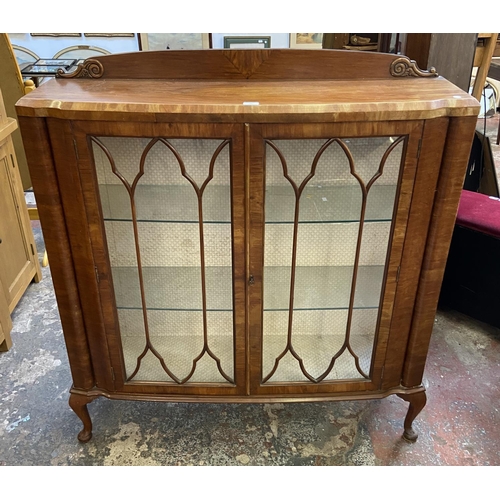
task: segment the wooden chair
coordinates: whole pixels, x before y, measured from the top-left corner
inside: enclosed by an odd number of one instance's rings
[[[489,69],[488,73],[488,77],[497,81],[500,81],[500,59],[497,58],[492,60]],[[500,146],[500,119],[499,121],[499,125],[497,135],[496,144]]]
[[[479,33],[478,38],[473,65],[474,68],[478,68],[474,81],[472,95],[479,101],[480,101],[490,67],[491,62],[496,46],[498,37],[498,33]]]
[[[2,92],[6,111],[8,116],[17,119],[17,115],[15,109],[15,103],[24,95],[34,90],[35,86],[32,80],[23,80],[15,55],[14,50],[6,33],[0,33],[0,69],[0,88]],[[19,130],[15,130],[12,135],[13,143],[23,187],[24,190],[31,188],[31,180],[28,167],[23,142]],[[28,210],[31,220],[39,220],[37,205],[28,205]],[[45,252],[42,262],[43,267],[48,265],[47,251]]]

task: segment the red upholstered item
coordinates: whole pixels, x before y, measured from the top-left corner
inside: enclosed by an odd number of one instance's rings
[[[482,194],[464,190],[461,195],[456,224],[489,235],[500,238],[500,199]]]

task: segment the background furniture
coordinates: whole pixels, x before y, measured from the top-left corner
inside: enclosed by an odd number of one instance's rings
[[[42,277],[33,235],[26,205],[11,135],[17,128],[17,121],[7,116],[0,91],[0,332],[0,350],[7,350],[11,344],[9,332],[11,327],[10,314],[33,278],[38,282]]]
[[[6,297],[3,291],[3,285],[0,278],[0,351],[6,351],[10,349],[12,345],[12,341],[11,337],[10,332],[12,328],[12,323]]]
[[[17,120],[17,115],[15,109],[15,103],[24,95],[34,90],[35,86],[34,81],[28,78],[23,80],[16,57],[16,50],[11,44],[7,34],[0,32],[0,61],[2,69],[0,73],[0,90],[3,94],[4,118],[10,117]],[[32,185],[21,135],[16,126],[11,136],[15,152],[15,156],[23,190],[31,189]],[[29,215],[31,220],[38,220],[38,211],[35,203],[28,208]],[[47,252],[45,250],[42,265],[45,267],[48,263]]]
[[[0,33],[0,67],[3,69],[0,72],[0,89],[3,95],[3,100],[7,114],[7,116],[17,119],[15,108],[15,103],[24,95],[35,88],[32,80],[24,82],[18,65],[15,57],[14,50],[9,40],[8,35],[4,33]],[[15,130],[12,137],[22,182],[23,188],[27,189],[31,187],[31,181],[27,164],[25,152],[21,136],[19,130]]]
[[[399,34],[395,33],[324,33],[322,40],[322,47],[326,49],[364,50],[391,53],[398,53],[400,44]],[[362,44],[359,40],[358,39],[369,39],[371,43]]]
[[[374,398],[396,394],[410,403],[404,426],[406,439],[417,439],[411,424],[426,402],[422,378],[442,278],[479,107],[475,99],[452,84],[399,55],[341,51],[262,50],[168,51],[104,56],[87,61],[62,81],[52,79],[17,104],[47,246],[74,381],[69,403],[85,425],[78,439],[89,441],[92,427],[87,404],[95,398],[183,401],[279,402]]]
[[[491,60],[490,66],[488,72],[488,77],[493,79],[497,81],[500,81],[500,58],[495,58]],[[499,126],[497,134],[496,144],[500,146],[500,120],[499,122]]]
[[[257,36],[224,36],[224,48],[240,49],[255,48],[253,49],[266,48],[271,48],[271,36],[265,36],[261,37]]]
[[[477,37],[477,33],[406,33],[404,39],[403,54],[416,61],[421,68],[436,68],[438,73],[465,91],[469,91]]]
[[[500,328],[499,292],[500,274],[500,199],[479,193],[464,190],[461,196],[458,214],[440,296],[440,304],[454,309],[474,318]]]
[[[59,69],[69,70],[77,64],[77,59],[38,59],[29,63],[24,63],[19,66],[22,78],[30,78],[34,81],[35,86],[39,86],[46,77],[55,77]]]
[[[484,87],[491,63],[492,58],[497,45],[498,33],[480,33],[478,36],[478,43],[476,47],[473,65],[477,70],[474,80],[472,95],[478,100],[480,100],[483,92]],[[482,39],[483,43],[479,44]]]

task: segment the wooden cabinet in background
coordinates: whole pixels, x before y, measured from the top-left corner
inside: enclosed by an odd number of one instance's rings
[[[0,350],[6,350],[11,347],[10,331],[11,325],[10,314],[33,278],[38,282],[41,278],[41,272],[20,176],[11,136],[12,132],[17,129],[17,123],[15,119],[7,117],[0,92],[0,297]]]
[[[6,351],[11,348],[12,344],[10,332],[12,328],[12,323],[10,314],[6,298],[3,292],[3,285],[0,279],[0,351]]]
[[[73,376],[70,405],[85,424],[78,439],[89,441],[92,427],[87,404],[99,395],[114,399],[214,402],[282,402],[380,398],[396,394],[410,403],[403,434],[409,440],[417,439],[411,424],[426,402],[422,378],[445,263],[479,107],[476,100],[436,74],[423,72],[408,58],[387,54],[326,50],[258,50],[168,51],[104,56],[88,61],[75,72],[45,84],[19,101],[17,107],[48,252]]]
[[[350,50],[373,51],[389,53],[398,53],[400,44],[399,38],[399,34],[385,33],[323,33],[322,46],[325,49],[341,49]]]
[[[429,68],[434,67],[438,73],[465,91],[469,92],[477,37],[477,33],[408,33],[403,36],[405,41],[402,53],[411,59],[415,60],[421,68]]]

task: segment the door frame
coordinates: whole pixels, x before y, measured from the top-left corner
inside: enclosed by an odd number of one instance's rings
[[[249,155],[247,168],[249,172],[249,257],[248,280],[252,279],[249,285],[248,306],[250,393],[258,395],[288,395],[338,393],[362,391],[376,391],[381,389],[384,366],[384,362],[388,347],[388,342],[404,243],[418,161],[419,150],[424,122],[420,120],[408,122],[328,123],[308,124],[274,124],[250,125],[246,131],[246,141]],[[335,381],[270,383],[262,384],[262,373],[263,277],[265,209],[264,204],[265,176],[265,140],[292,139],[325,139],[334,138],[380,137],[385,136],[406,136],[402,159],[403,168],[401,170],[389,243],[381,299],[370,372],[368,380],[364,378]]]
[[[59,181],[64,186],[62,190],[63,204],[67,215],[69,236],[74,249],[75,267],[88,339],[97,386],[105,390],[123,393],[134,393],[176,395],[201,395],[208,394],[234,396],[245,393],[245,355],[246,349],[245,318],[246,285],[245,280],[245,230],[245,208],[244,155],[242,125],[173,123],[151,123],[84,121],[65,122],[48,119],[50,135],[66,135],[68,140],[58,142],[65,144],[64,151],[54,152]],[[234,383],[200,383],[188,382],[182,385],[172,382],[126,381],[125,365],[120,335],[118,318],[97,179],[90,140],[91,136],[103,136],[184,138],[229,139],[231,175],[232,225],[234,367]]]

